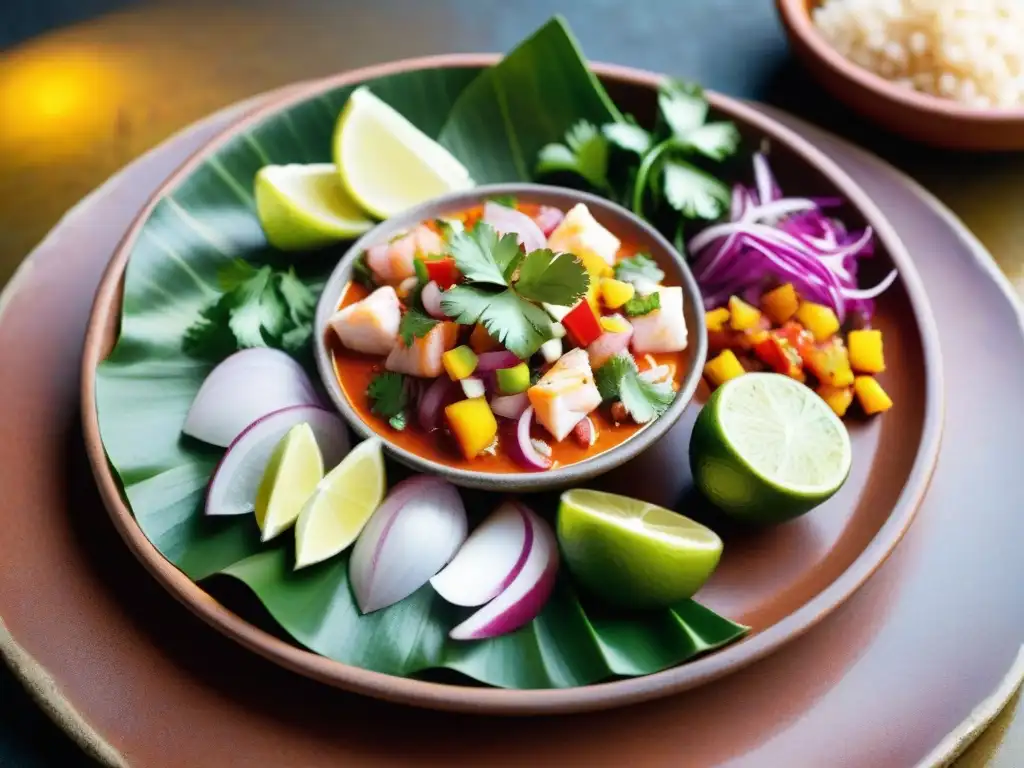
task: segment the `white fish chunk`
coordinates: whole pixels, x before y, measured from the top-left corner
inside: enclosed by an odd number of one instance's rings
[[[576,348],[563,355],[536,384],[528,389],[528,396],[538,422],[547,429],[557,441],[561,441],[570,434],[575,425],[600,405],[601,397],[595,382],[586,350]]]
[[[453,322],[439,322],[425,336],[414,339],[412,345],[407,347],[400,338],[384,363],[387,370],[419,377],[434,378],[444,373],[442,358],[443,354],[455,346],[458,336],[458,325]]]
[[[401,316],[401,307],[395,289],[388,285],[375,290],[367,297],[345,307],[333,315],[328,322],[338,336],[343,346],[349,349],[367,354],[382,355],[389,354],[398,342],[398,333]]]
[[[595,219],[584,203],[577,203],[569,212],[548,238],[548,247],[555,252],[569,252],[579,257],[586,263],[593,258],[599,259],[609,266],[613,266],[621,244],[620,240]]]
[[[370,247],[366,253],[366,261],[376,280],[381,283],[396,284],[415,275],[414,259],[418,257],[422,258],[443,252],[444,244],[441,236],[425,225],[421,224],[404,234],[394,238],[389,242]]]
[[[686,348],[688,341],[687,329],[683,309],[683,299],[682,288],[678,286],[663,286],[657,289],[660,296],[660,308],[642,316],[629,318],[633,328],[631,343],[633,351],[637,354],[678,352]]]

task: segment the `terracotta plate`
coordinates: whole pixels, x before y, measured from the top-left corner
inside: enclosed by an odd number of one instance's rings
[[[437,714],[377,703],[323,687],[245,652],[194,618],[150,578],[114,532],[90,477],[78,423],[78,366],[91,295],[123,229],[169,172],[239,114],[234,110],[219,114],[138,161],[84,202],[40,246],[5,292],[0,320],[0,396],[13,406],[0,424],[3,535],[0,539],[0,614],[20,647],[12,647],[0,629],[0,647],[84,742],[111,742],[109,760],[156,768],[301,765],[313,768],[342,765],[616,765],[845,766],[912,765],[964,719],[1004,676],[1024,635],[1024,560],[1018,553],[1024,534],[1024,485],[1007,481],[1019,472],[1017,437],[1024,432],[1024,411],[1001,405],[1015,401],[1024,372],[1024,318],[991,259],[951,214],[889,167],[834,138],[812,132],[813,141],[848,170],[889,214],[912,254],[920,255],[922,278],[936,306],[958,308],[939,315],[948,403],[939,469],[908,537],[864,588],[821,624],[774,655],[699,691],[614,712],[508,722],[480,717]],[[978,371],[986,371],[984,397],[979,397]],[[78,722],[68,707],[75,708],[96,731]],[[40,322],[39,306],[48,306],[47,322]]]
[[[920,280],[897,235],[868,196],[824,154],[779,123],[734,100],[715,95],[713,105],[734,120],[749,139],[771,139],[773,168],[783,189],[806,195],[838,195],[852,204],[842,214],[850,226],[872,225],[882,248],[864,272],[871,285],[896,264],[902,279],[879,300],[875,324],[885,333],[887,358],[895,362],[881,379],[899,405],[883,418],[850,425],[854,448],[853,470],[844,488],[830,502],[797,522],[759,532],[721,531],[727,543],[721,566],[697,599],[723,615],[753,627],[748,639],[689,663],[653,675],[571,689],[510,691],[397,678],[343,665],[279,639],[213,599],[160,555],[135,523],[107,463],[99,435],[95,405],[94,371],[116,340],[123,276],[131,247],[148,210],[135,221],[110,264],[99,289],[90,322],[83,362],[83,411],[86,445],[99,486],[115,525],[131,549],[166,588],[199,616],[246,646],[291,669],[327,683],[388,700],[450,710],[499,713],[530,713],[583,711],[631,703],[688,689],[749,664],[802,633],[852,594],[891,552],[909,525],[924,492],[936,458],[941,427],[942,391],[937,333]],[[692,408],[652,450],[601,479],[602,486],[645,497],[670,508],[693,492],[684,456],[696,408]],[[205,157],[222,143],[283,106],[308,99],[336,86],[410,68],[475,65],[493,62],[494,57],[447,57],[404,62],[363,70],[300,87],[261,108],[207,145],[168,181],[150,203],[171,190]],[[602,70],[618,104],[641,119],[654,109],[656,76],[609,68]]]

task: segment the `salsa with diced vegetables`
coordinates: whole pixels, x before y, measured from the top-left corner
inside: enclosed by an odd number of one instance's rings
[[[345,396],[368,425],[399,447],[441,463],[488,472],[541,471],[578,462],[619,445],[666,410],[677,393],[688,359],[682,288],[666,284],[664,271],[654,260],[598,223],[583,203],[568,210],[511,201],[491,202],[420,224],[368,249],[359,259],[328,330],[335,371]]]

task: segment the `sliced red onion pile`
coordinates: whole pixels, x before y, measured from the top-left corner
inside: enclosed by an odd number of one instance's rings
[[[688,241],[688,249],[694,259],[694,274],[702,289],[706,310],[723,306],[733,294],[755,305],[764,291],[776,282],[790,282],[804,298],[833,308],[841,322],[855,312],[862,323],[868,323],[874,311],[874,299],[892,285],[898,275],[895,269],[875,287],[860,289],[857,282],[859,260],[874,255],[874,240],[872,228],[850,232],[839,220],[826,215],[825,210],[842,204],[841,200],[833,198],[784,198],[763,154],[755,153],[753,160],[755,185],[751,189],[737,184],[732,191],[730,221],[710,226]]]

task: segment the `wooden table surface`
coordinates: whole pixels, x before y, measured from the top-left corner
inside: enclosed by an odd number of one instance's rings
[[[962,155],[910,146],[856,120],[808,81],[789,55],[771,0],[429,0],[290,0],[166,0],[139,4],[34,38],[0,54],[0,283],[6,282],[21,260],[70,207],[119,168],[189,123],[232,102],[291,82],[394,59],[444,52],[505,51],[556,11],[565,14],[589,57],[697,79],[709,88],[778,105],[864,145],[915,177],[957,213],[989,249],[1020,295],[1024,295],[1024,154]],[[77,765],[76,750],[27,699],[10,673],[0,668],[0,766]],[[1024,766],[1024,721],[1015,698],[1004,714],[957,763],[958,768]]]

